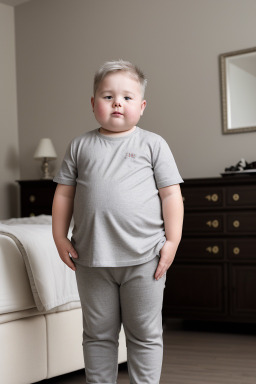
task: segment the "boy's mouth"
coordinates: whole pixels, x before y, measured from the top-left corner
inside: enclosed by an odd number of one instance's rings
[[[120,112],[116,111],[111,114],[114,116],[122,116],[124,115]]]

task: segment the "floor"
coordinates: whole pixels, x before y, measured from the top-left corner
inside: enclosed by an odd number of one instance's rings
[[[165,321],[164,328],[164,359],[161,380],[160,384],[256,384],[256,325],[252,325],[199,323],[189,323],[178,320]],[[73,373],[48,380],[41,381],[40,384],[85,384],[84,371],[78,371]],[[122,364],[119,369],[118,384],[129,384],[129,381],[126,364]]]

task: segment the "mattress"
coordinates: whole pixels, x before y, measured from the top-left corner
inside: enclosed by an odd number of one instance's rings
[[[7,236],[0,234],[0,323],[11,321],[26,317],[69,310],[77,308],[81,306],[79,301],[70,302],[47,311],[38,311],[32,294],[30,282],[24,260],[18,247],[14,240]],[[34,218],[11,219],[1,223],[13,225],[24,224],[51,224],[51,216],[44,215]]]

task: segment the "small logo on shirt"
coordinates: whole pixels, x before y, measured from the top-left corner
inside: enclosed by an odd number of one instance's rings
[[[125,159],[135,159],[136,158],[136,154],[128,152],[126,152],[125,157]]]

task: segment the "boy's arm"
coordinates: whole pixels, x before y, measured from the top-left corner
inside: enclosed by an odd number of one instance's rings
[[[60,257],[65,264],[73,270],[75,271],[76,269],[74,264],[70,257],[70,255],[74,258],[78,258],[77,252],[76,252],[71,243],[67,237],[70,223],[71,221],[73,210],[74,199],[76,188],[75,186],[64,185],[59,183],[55,192],[52,209],[52,227],[53,237]]]
[[[179,184],[158,189],[159,193],[162,203],[162,209],[165,229],[166,241],[160,252],[160,259],[155,275],[155,279],[157,280],[162,277],[167,270],[171,265],[174,259],[181,237],[182,233],[183,215],[184,212],[183,203],[181,192]]]

